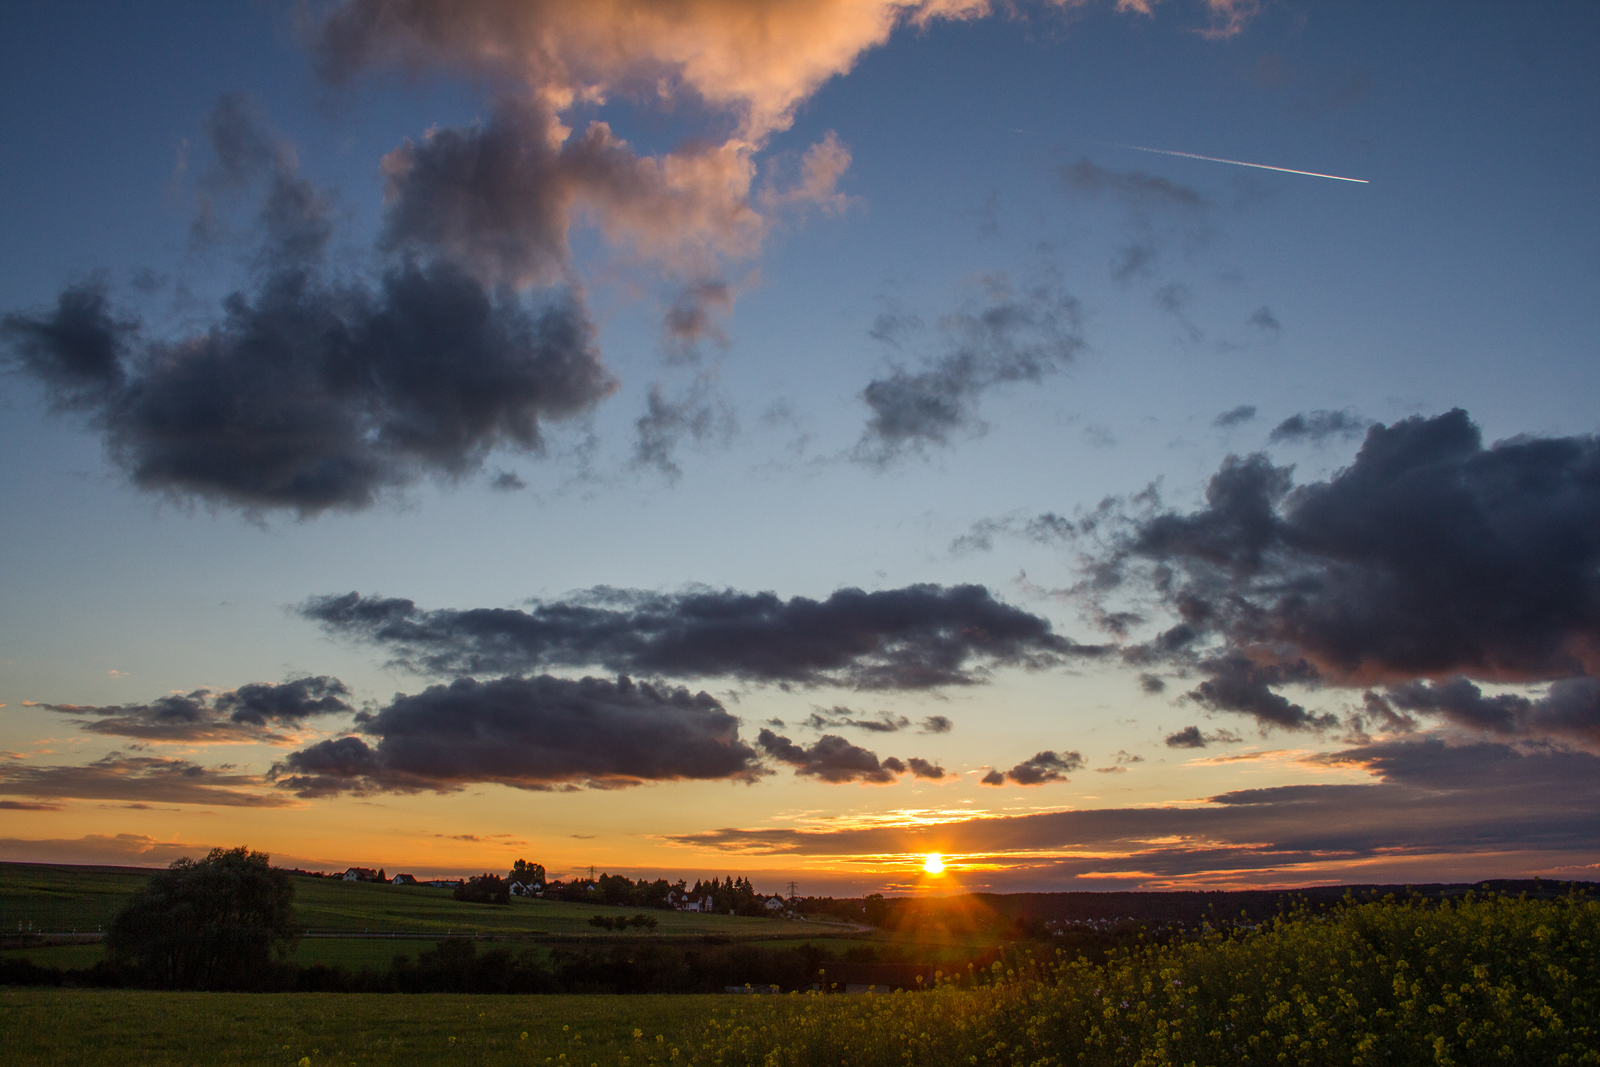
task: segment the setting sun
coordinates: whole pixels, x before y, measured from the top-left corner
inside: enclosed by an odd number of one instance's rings
[[[941,854],[934,853],[927,855],[923,864],[923,869],[927,874],[934,875],[942,874],[945,868],[945,865]]]

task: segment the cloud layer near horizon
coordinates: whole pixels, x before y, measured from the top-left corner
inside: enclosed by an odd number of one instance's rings
[[[1366,770],[1379,781],[1359,784],[1306,784],[1230,791],[1196,804],[1070,810],[903,825],[833,828],[735,828],[671,836],[674,842],[754,857],[833,857],[861,859],[939,852],[960,865],[1019,867],[1041,876],[1117,878],[1154,883],[1197,875],[1245,880],[1272,871],[1284,878],[1326,877],[1327,870],[1355,871],[1372,862],[1527,850],[1593,863],[1595,821],[1600,818],[1600,756],[1545,747],[1527,749],[1492,743],[1452,746],[1437,738],[1376,743],[1309,758],[1320,767]]]

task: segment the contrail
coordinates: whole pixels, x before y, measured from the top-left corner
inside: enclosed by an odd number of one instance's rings
[[[1369,180],[1247,162],[1178,151],[1153,148],[1128,144],[1112,144],[1116,147],[1150,153],[1223,163],[1273,171],[1364,184],[1369,184]]]

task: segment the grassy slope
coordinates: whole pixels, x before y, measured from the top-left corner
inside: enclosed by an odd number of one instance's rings
[[[461,995],[279,994],[271,995],[0,989],[0,1057],[9,1066],[88,1064],[104,1067],[216,1064],[292,1067],[308,1056],[313,1067],[454,1064],[640,1067],[672,1061],[672,1050],[701,1029],[707,1017],[747,998],[708,996],[574,996],[506,997]]]
[[[455,902],[448,891],[430,888],[344,882],[332,879],[294,878],[298,921],[311,932],[396,932],[429,935],[452,933],[512,933],[556,936],[615,937],[637,936],[637,931],[610,934],[587,924],[592,915],[626,916],[643,912],[658,920],[658,936],[713,936],[737,938],[807,937],[845,929],[834,924],[661,911],[514,898],[509,907]],[[49,931],[92,930],[107,923],[151,873],[131,868],[54,867],[0,862],[0,933],[16,930],[18,923]]]

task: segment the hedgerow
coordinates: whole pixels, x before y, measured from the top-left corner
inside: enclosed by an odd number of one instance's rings
[[[1553,901],[1471,896],[1441,905],[1417,900],[1349,904],[1325,914],[1291,913],[1255,930],[1209,930],[1190,940],[1117,950],[1103,963],[1018,954],[982,973],[940,976],[929,991],[859,996],[802,995],[800,1004],[757,1003],[712,1020],[692,1057],[702,1067],[1061,1067],[1081,1064],[1126,1067],[1255,1067],[1259,1065],[1595,1065],[1600,1056],[1600,903],[1575,897]]]

